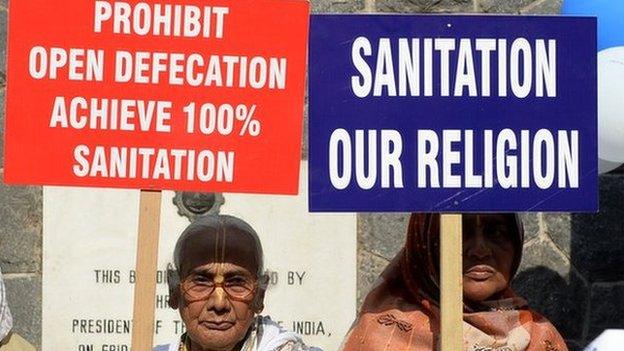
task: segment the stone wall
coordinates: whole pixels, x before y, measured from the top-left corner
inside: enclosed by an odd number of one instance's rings
[[[514,283],[515,289],[556,325],[570,344],[572,350],[578,350],[605,328],[624,328],[624,239],[619,239],[624,233],[624,167],[600,178],[600,213],[584,215],[539,213],[523,215],[527,233],[521,270]],[[34,344],[40,345],[41,323],[41,273],[42,193],[40,187],[7,187],[0,184],[0,267],[4,274],[17,331]],[[313,13],[416,12],[445,12],[526,13],[543,14],[558,13],[562,0],[312,0]],[[362,300],[374,280],[403,244],[408,214],[359,214],[358,219],[358,301]],[[6,33],[7,10],[5,1],[0,1],[0,104],[4,104]],[[3,173],[3,128],[0,132],[0,178]],[[303,158],[307,157],[307,132],[303,142]],[[4,127],[4,115],[0,112],[0,128]]]

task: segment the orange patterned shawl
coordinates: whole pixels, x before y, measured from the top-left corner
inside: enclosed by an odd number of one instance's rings
[[[406,244],[404,248],[387,267],[366,297],[359,315],[344,341],[341,351],[427,351],[438,350],[439,340],[439,304],[438,271],[439,216],[432,214],[413,214],[410,220]],[[528,308],[526,301],[519,297],[508,287],[498,299],[464,307],[463,351],[568,351],[564,341],[553,325],[543,317]],[[516,235],[513,239],[516,250],[513,266],[512,277],[517,270],[520,261],[523,233],[521,222],[516,216],[510,215],[517,225]]]

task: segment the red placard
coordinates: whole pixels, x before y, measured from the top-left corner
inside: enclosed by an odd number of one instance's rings
[[[35,0],[10,2],[4,181],[10,184],[26,184],[291,194],[298,193],[298,184],[309,8],[308,2],[297,0],[177,1],[163,2],[66,0],[61,7],[55,2]]]

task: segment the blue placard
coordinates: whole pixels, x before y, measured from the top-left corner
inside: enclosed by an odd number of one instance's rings
[[[498,211],[597,211],[597,118],[596,19],[587,17],[377,15],[314,15],[311,20],[309,70],[309,206],[311,211],[425,211],[448,212]]]

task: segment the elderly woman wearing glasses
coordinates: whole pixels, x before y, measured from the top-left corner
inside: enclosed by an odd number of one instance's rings
[[[269,278],[263,273],[263,256],[262,249],[257,233],[245,222],[233,216],[220,215],[201,217],[187,227],[178,240],[174,253],[174,261],[177,271],[169,270],[170,307],[178,309],[187,331],[176,343],[156,347],[154,351],[206,351],[210,350],[229,351],[300,351],[309,350],[297,334],[285,331],[267,317],[263,317],[258,314],[264,309],[263,300]]]

